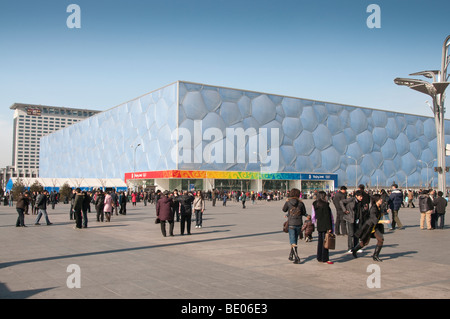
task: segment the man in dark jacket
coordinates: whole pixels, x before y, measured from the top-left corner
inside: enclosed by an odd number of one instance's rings
[[[333,203],[335,207],[336,211],[336,224],[335,222],[336,235],[341,235],[341,229],[342,231],[342,235],[347,235],[347,232],[346,221],[344,218],[344,212],[341,207],[340,202],[347,197],[347,191],[346,193],[347,188],[345,186],[341,186],[340,190],[334,195],[333,199]]]
[[[389,207],[391,211],[392,217],[392,230],[395,230],[396,225],[398,224],[398,228],[399,230],[403,229],[403,226],[398,216],[398,213],[401,206],[403,202],[403,195],[402,191],[398,189],[398,185],[393,183],[392,187],[392,191],[389,197],[388,202]]]
[[[90,211],[90,206],[91,198],[90,194],[86,191],[83,191],[83,201],[82,210],[83,218],[82,216],[83,222],[83,228],[87,228],[88,222],[88,211]]]
[[[172,209],[173,203],[172,198],[169,198],[169,192],[164,190],[163,194],[156,204],[156,214],[160,221],[161,231],[164,237],[166,237],[166,220],[169,224],[169,235],[173,237],[174,221],[174,213]]]
[[[445,221],[444,220],[447,204],[447,200],[443,198],[443,193],[442,191],[438,191],[438,196],[434,199],[433,204],[435,208],[435,213],[437,216],[435,223],[435,228],[438,229],[443,229]],[[439,224],[439,220],[440,218],[440,222]]]
[[[73,227],[77,229],[82,229],[82,212],[84,199],[84,195],[82,193],[80,188],[77,188],[76,191],[73,208],[76,222],[76,225]]]
[[[185,192],[184,190],[183,195],[179,196],[175,199],[175,203],[180,203],[180,214],[181,218],[180,223],[180,231],[181,235],[184,235],[185,225],[186,222],[187,234],[190,235],[191,222],[192,212],[192,204],[194,200],[194,196],[186,191]]]
[[[434,209],[433,202],[431,198],[428,190],[424,190],[419,196],[418,198],[419,202],[419,210],[421,214],[420,221],[420,229],[424,229],[425,218],[427,223],[427,228],[428,230],[432,230],[433,228],[431,224],[431,220],[433,211]]]
[[[52,191],[52,193],[50,195],[50,201],[52,205],[52,209],[55,209],[55,205],[57,204],[57,195],[56,191]]]
[[[348,252],[352,252],[350,250],[358,244],[358,238],[354,235],[358,225],[359,225],[361,215],[363,195],[361,190],[355,191],[355,197],[344,199],[340,201],[340,205],[341,209],[344,213],[344,217],[343,217],[346,222],[347,226],[348,242]]]
[[[16,227],[27,227],[24,223],[24,214],[28,213],[28,208],[30,201],[30,197],[28,192],[24,192],[26,193],[19,195],[19,197],[16,205],[16,209],[18,213],[18,218],[16,222]]]
[[[105,197],[102,190],[98,190],[96,194],[95,204],[95,208],[97,213],[97,221],[100,222],[100,221],[103,222],[104,220],[104,203]]]
[[[36,205],[38,209],[38,214],[35,223],[35,225],[39,225],[40,218],[44,215],[47,225],[51,225],[52,224],[49,219],[48,217],[47,210],[47,199],[48,191],[45,190],[40,192],[36,199]]]

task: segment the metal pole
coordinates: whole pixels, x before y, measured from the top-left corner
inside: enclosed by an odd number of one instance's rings
[[[438,189],[446,195],[446,167],[445,150],[445,146],[444,115],[445,111],[444,107],[445,93],[441,93],[433,99],[433,104],[438,107],[438,121],[436,121],[436,127],[439,134],[437,137],[438,146],[437,144],[438,165],[441,169],[438,173]],[[446,38],[443,44],[442,51],[441,70],[440,75],[439,82],[446,82],[447,78],[447,71],[448,63],[447,59],[450,37],[450,35],[446,37]]]

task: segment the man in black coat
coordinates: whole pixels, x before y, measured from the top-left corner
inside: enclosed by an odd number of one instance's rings
[[[194,200],[194,196],[186,191],[184,191],[182,195],[174,199],[175,203],[180,203],[180,214],[181,218],[180,223],[180,231],[181,235],[184,235],[185,226],[185,222],[186,224],[187,234],[190,235],[191,222],[192,212],[192,204]]]
[[[336,220],[335,225],[336,235],[341,235],[341,229],[342,231],[342,235],[347,235],[347,231],[346,222],[344,218],[344,212],[342,209],[340,204],[341,200],[346,199],[347,195],[347,189],[345,186],[341,186],[340,190],[334,195],[333,199],[333,203],[336,209]]]
[[[40,225],[39,222],[43,214],[46,221],[47,225],[51,225],[52,224],[49,219],[48,217],[47,210],[47,199],[48,191],[45,190],[40,192],[36,199],[36,206],[38,209],[38,214],[35,223],[35,225]]]
[[[444,220],[447,204],[447,200],[443,198],[443,193],[442,191],[438,191],[438,196],[434,199],[433,204],[435,208],[435,213],[437,217],[435,221],[435,228],[438,229],[443,229],[445,221]],[[439,220],[440,218],[440,222],[439,224]]]
[[[361,215],[361,212],[363,196],[361,190],[355,191],[355,197],[351,197],[340,201],[340,207],[344,213],[344,217],[343,217],[346,222],[347,226],[348,238],[348,251],[351,252],[351,249],[358,244],[358,238],[354,235]]]

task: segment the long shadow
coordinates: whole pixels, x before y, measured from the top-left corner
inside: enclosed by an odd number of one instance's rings
[[[207,226],[203,228],[214,228],[225,227],[229,227],[236,226],[236,224],[232,224],[228,225],[221,225]]]
[[[37,289],[26,290],[20,291],[14,291],[14,292],[9,290],[6,285],[0,282],[0,299],[25,299],[36,294],[49,290],[56,288],[56,287]]]
[[[88,223],[88,228],[92,229],[95,228],[103,228],[120,227],[127,227],[128,225],[115,224],[111,224],[107,223],[109,224],[103,225],[89,226],[89,225]]]
[[[345,249],[344,251],[337,251],[334,253],[330,253],[330,260],[337,262],[344,262],[349,261],[355,259],[352,254],[347,253]],[[415,254],[419,251],[406,251],[395,253],[387,254],[383,254],[383,249],[380,255],[380,259],[385,260],[394,259],[405,256]],[[363,248],[363,252],[357,254],[357,258],[370,258],[373,254],[376,245],[371,245]],[[398,246],[398,244],[390,244],[386,245],[383,245],[383,248],[394,247]],[[335,254],[337,255],[342,254],[336,258]]]
[[[115,249],[103,251],[92,252],[73,254],[61,256],[46,257],[8,262],[0,263],[0,269],[16,265],[29,263],[64,259],[68,258],[83,257],[95,255],[99,255],[132,251],[144,250],[158,248],[191,244],[235,239],[279,234],[282,231],[276,230],[278,231],[259,233],[249,234],[207,239],[192,240],[184,242],[168,243],[152,245],[119,249]],[[218,231],[206,232],[209,233],[214,233],[227,231],[229,230],[221,230],[223,231]],[[186,235],[183,237],[191,237]]]

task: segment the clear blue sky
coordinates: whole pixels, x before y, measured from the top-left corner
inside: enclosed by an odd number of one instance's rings
[[[9,108],[15,102],[98,109],[105,110],[177,80],[183,80],[333,102],[431,116],[431,112],[425,102],[427,96],[392,83],[395,77],[406,77],[412,72],[440,68],[441,50],[444,39],[450,32],[450,0],[328,0],[284,0],[278,1],[256,0],[146,0],[115,1],[111,0],[63,0],[43,1],[1,0],[0,6],[0,123],[2,130],[0,167],[11,164],[12,112]],[[381,7],[381,29],[369,29],[366,24],[367,6],[373,2]],[[68,29],[66,7],[73,2],[81,7],[81,29]]]

